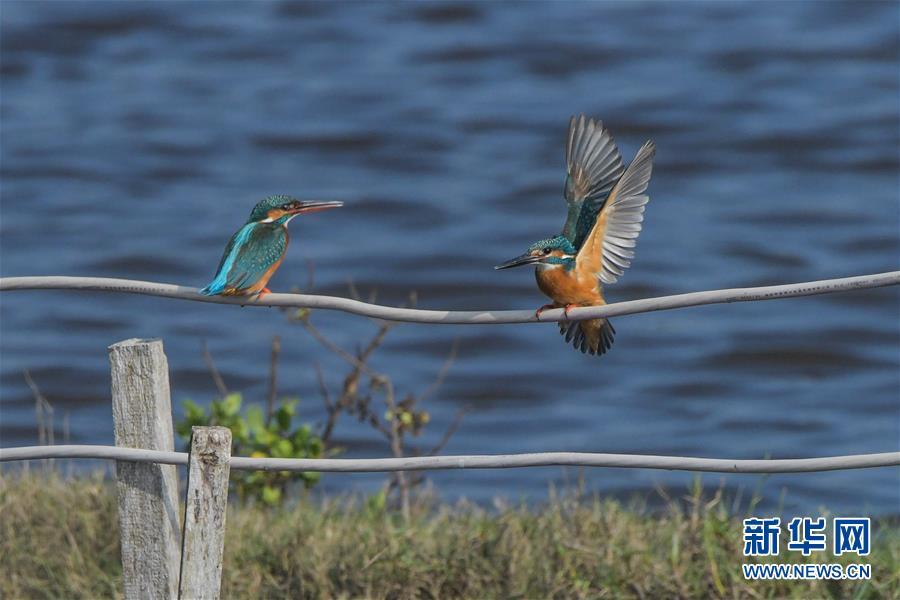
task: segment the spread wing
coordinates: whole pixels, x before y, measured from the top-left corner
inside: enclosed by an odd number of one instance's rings
[[[229,291],[239,291],[252,287],[274,265],[284,256],[288,241],[287,233],[282,226],[254,223],[246,225],[233,236],[224,252],[215,279],[200,292],[211,296]]]
[[[649,140],[638,152],[634,159],[610,193],[576,258],[576,268],[592,273],[599,277],[602,283],[610,284],[615,282],[631,264],[637,239],[641,230],[645,206],[649,200],[649,196],[645,194],[652,172],[652,163],[655,153],[655,144]]]
[[[562,233],[576,248],[580,247],[595,221],[596,216],[614,185],[625,169],[618,150],[612,137],[599,120],[587,119],[582,115],[577,118],[573,116],[570,121],[566,152],[567,170],[567,177],[565,185],[565,196],[568,207],[567,220]]]

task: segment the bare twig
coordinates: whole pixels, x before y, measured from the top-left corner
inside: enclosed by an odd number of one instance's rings
[[[368,298],[364,301],[353,279],[348,279],[347,284],[348,288],[348,292],[351,298],[357,301],[363,302],[374,303],[377,297],[377,288],[370,289]]]
[[[297,320],[320,344],[352,365],[359,368],[369,374],[376,375],[365,365],[360,362],[358,358],[338,346],[318,331],[307,318]]]
[[[346,361],[352,366],[352,371],[345,377],[340,397],[331,402],[320,366],[316,366],[320,389],[322,393],[328,417],[322,431],[321,439],[326,442],[331,438],[338,419],[343,411],[357,409],[357,415],[362,421],[366,421],[375,426],[378,422],[377,417],[369,413],[366,402],[358,402],[359,394],[359,378],[364,372],[371,378],[383,378],[387,376],[371,369],[367,364],[369,357],[382,343],[387,333],[395,324],[383,322],[377,332],[364,349],[355,356],[341,348],[318,330],[311,322],[308,315],[291,319],[300,323],[312,337],[324,347]]]
[[[330,412],[332,410],[333,404],[331,400],[331,396],[324,378],[324,374],[322,370],[320,362],[314,362],[314,369],[316,373],[319,390],[326,410]]]
[[[455,361],[458,351],[459,341],[457,338],[453,343],[450,351],[435,379],[429,387],[419,396],[418,401],[423,401],[439,389],[443,383],[452,365]]]
[[[358,301],[362,301],[362,299],[358,289],[355,284],[352,278],[347,281],[348,292],[351,298]]]
[[[38,436],[40,445],[47,445],[51,446],[55,445],[55,427],[54,410],[52,406],[39,389],[36,383],[31,376],[29,371],[25,369],[24,374],[25,381],[32,393],[35,403],[36,418],[38,423]],[[44,461],[43,465],[45,469],[51,468],[54,461],[51,459]]]
[[[63,428],[63,439],[65,445],[70,445],[70,411],[66,410],[64,413],[62,426]],[[73,471],[73,465],[72,461],[68,461],[66,468],[66,478],[71,480]]]
[[[337,402],[332,402],[331,397],[324,380],[324,376],[320,364],[316,362],[315,367],[320,391],[326,411],[327,419],[320,435],[321,440],[327,445],[330,439],[340,413],[340,409]]]
[[[395,400],[393,385],[390,378],[383,377],[375,381],[378,385],[383,386],[385,401],[391,414],[390,423],[390,443],[392,452],[395,458],[400,458],[404,457],[401,437],[399,429],[399,417]],[[400,495],[401,511],[405,520],[409,522],[410,514],[409,486],[405,471],[396,471],[395,475]]]
[[[54,413],[53,407],[39,389],[28,370],[24,371],[25,380],[32,393],[35,403],[35,407],[38,424],[38,434],[39,440],[42,445],[54,445],[55,442],[54,437],[55,432]]]
[[[458,411],[450,425],[449,425],[440,441],[428,452],[427,456],[435,456],[444,448],[461,423],[465,415],[471,408],[467,406]]]
[[[307,270],[307,277],[306,290],[311,291],[315,288],[315,264],[313,260],[307,258],[306,262]]]
[[[349,363],[353,368],[345,379],[341,395],[334,403],[326,400],[328,418],[320,436],[325,441],[330,439],[339,416],[344,411],[349,410],[385,436],[395,459],[404,457],[404,429],[401,423],[400,407],[397,402],[392,381],[387,375],[371,369],[367,363],[372,354],[383,342],[388,332],[396,325],[392,322],[380,321],[379,329],[367,345],[354,356],[337,345],[320,332],[311,322],[308,313],[296,319],[320,344]],[[389,417],[385,426],[380,417],[370,409],[369,396],[359,397],[359,378],[364,373],[370,377],[370,389],[382,390]],[[413,396],[403,402],[403,410],[434,393],[443,382],[456,356],[458,345],[456,341],[435,380],[418,398]],[[393,475],[392,480],[398,491],[402,513],[407,520],[410,515],[410,491],[413,484],[406,473],[400,471]],[[456,430],[465,411],[461,411],[445,433],[444,437],[432,451],[436,453],[445,445]],[[414,304],[416,300],[415,294],[411,294],[409,303]],[[324,386],[320,372],[320,387]],[[358,294],[354,287],[350,294]]]
[[[318,343],[351,365],[351,370],[344,379],[341,395],[332,402],[324,382],[321,368],[317,365],[317,374],[327,414],[320,438],[327,444],[331,438],[340,415],[346,412],[352,414],[384,435],[395,458],[404,458],[404,435],[409,426],[401,421],[407,411],[411,412],[417,403],[437,391],[444,380],[455,358],[458,344],[454,343],[450,353],[433,383],[418,398],[411,395],[401,403],[397,402],[391,378],[369,367],[368,361],[376,349],[382,345],[387,334],[397,324],[378,319],[379,327],[375,334],[365,346],[357,350],[355,355],[343,349],[322,333],[311,321],[309,311],[303,311],[287,317],[292,321],[299,322]],[[388,491],[397,486],[402,513],[408,521],[410,515],[410,493],[413,482],[406,473],[400,471],[392,476]],[[372,392],[381,392],[387,409],[387,417],[383,420],[371,408]],[[460,414],[448,429],[435,451],[443,447],[459,425]],[[369,377],[369,394],[360,394],[360,377],[364,374]],[[350,297],[359,298],[359,290],[350,282]],[[413,306],[417,299],[413,292],[408,299]],[[420,425],[416,423],[411,430],[415,433]]]
[[[373,412],[369,419],[370,424],[374,429],[378,431],[384,436],[386,440],[390,440],[392,435],[391,430],[389,426],[384,425],[383,421],[376,416]]]
[[[267,402],[266,424],[269,424],[274,416],[277,393],[277,371],[278,359],[281,347],[280,337],[276,335],[272,341],[270,362],[269,383]]]
[[[38,437],[38,441],[41,446],[46,445],[44,422],[43,397],[32,379],[28,370],[24,371],[24,377],[27,384],[31,390],[33,398],[35,402],[35,411],[37,423]]]
[[[222,377],[215,364],[212,356],[209,350],[207,342],[203,340],[202,352],[204,361],[208,369],[219,394],[223,398],[229,395],[229,391]]]

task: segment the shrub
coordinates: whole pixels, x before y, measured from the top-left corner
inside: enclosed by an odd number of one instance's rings
[[[267,418],[259,406],[248,406],[242,415],[242,394],[230,393],[223,398],[212,402],[208,411],[190,400],[184,402],[185,418],[177,423],[177,431],[189,448],[192,426],[221,426],[229,428],[232,433],[232,455],[239,456],[285,458],[321,458],[325,453],[323,441],[305,424],[294,426],[297,400],[283,400]],[[318,483],[321,474],[316,472],[260,471],[239,471],[232,473],[230,481],[232,489],[243,503],[249,500],[261,501],[269,505],[279,504],[284,497],[287,486],[294,481],[302,481],[307,489]]]

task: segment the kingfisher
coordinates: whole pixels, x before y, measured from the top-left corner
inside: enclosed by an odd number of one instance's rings
[[[567,218],[561,234],[535,242],[521,255],[495,267],[499,270],[524,265],[536,265],[535,274],[538,288],[554,302],[543,306],[534,313],[538,318],[543,310],[563,307],[567,316],[571,308],[606,304],[602,285],[615,283],[631,263],[649,196],[645,194],[651,176],[655,145],[651,139],[640,148],[631,164],[625,168],[614,140],[602,122],[581,116],[570,119],[566,150],[567,175],[564,187],[564,195],[567,205]],[[584,354],[604,355],[614,343],[615,330],[608,318],[560,323],[560,333]]]
[[[302,201],[286,195],[272,195],[257,203],[251,212],[248,220],[231,238],[224,251],[214,279],[199,292],[204,295],[241,296],[254,296],[258,298],[271,291],[265,286],[283,261],[289,241],[288,223],[299,214],[314,212],[340,207],[344,204],[339,201]]]

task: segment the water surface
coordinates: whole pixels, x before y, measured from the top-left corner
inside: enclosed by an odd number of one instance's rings
[[[606,295],[613,301],[708,289],[794,282],[898,269],[898,5],[894,3],[678,4],[601,3],[455,4],[227,4],[214,11],[206,3],[2,3],[0,176],[2,276],[54,274],[135,278],[199,286],[208,283],[226,240],[260,197],[274,193],[346,201],[345,208],[296,220],[287,260],[271,283],[277,291],[308,284],[308,262],[315,264],[315,291],[347,296],[349,282],[386,304],[402,304],[414,289],[421,308],[528,309],[544,303],[528,271],[495,272],[492,268],[563,225],[564,134],[570,114],[585,112],[605,120],[628,160],[648,137],[659,146],[649,206],[634,265]],[[433,418],[419,443],[435,444],[460,407],[471,409],[444,453],[587,451],[745,458],[835,455],[897,450],[900,439],[900,296],[895,288],[800,299],[698,308],[618,318],[614,351],[599,361],[566,347],[552,325],[484,326],[404,325],[392,331],[372,366],[392,375],[400,393],[425,391],[456,341],[459,355],[442,388],[426,401]],[[4,447],[36,443],[34,405],[22,374],[28,368],[60,417],[69,414],[72,443],[112,443],[106,346],[129,337],[162,337],[169,357],[174,401],[209,401],[216,393],[200,352],[206,340],[228,385],[254,402],[264,402],[270,339],[283,338],[281,391],[301,398],[301,414],[312,423],[324,420],[314,365],[336,392],[346,367],[276,311],[91,293],[25,292],[3,295],[0,307],[0,433]],[[897,469],[724,479],[726,486],[760,488],[768,504],[808,513],[824,505],[838,512],[897,513],[900,502]],[[558,468],[436,474],[431,477],[444,497],[540,497],[563,476]],[[586,472],[590,489],[623,495],[691,481],[691,474],[618,469]],[[376,329],[363,317],[318,311],[313,323],[337,343],[352,350]],[[337,432],[348,457],[385,456],[388,448],[365,427],[347,418]],[[326,476],[325,489],[373,489],[383,476]]]

